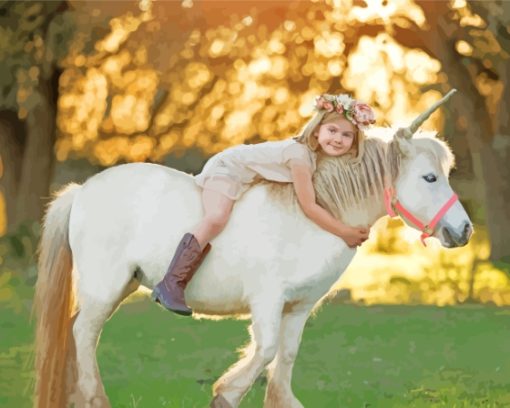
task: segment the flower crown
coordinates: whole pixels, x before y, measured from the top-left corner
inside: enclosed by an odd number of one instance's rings
[[[323,94],[315,98],[315,107],[319,112],[322,110],[329,112],[335,111],[341,114],[354,125],[363,130],[364,129],[371,124],[375,123],[375,114],[369,105],[356,100],[345,94],[333,95],[327,94]]]

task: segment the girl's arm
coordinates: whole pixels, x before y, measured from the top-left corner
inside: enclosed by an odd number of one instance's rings
[[[368,238],[368,230],[360,228],[353,228],[346,225],[337,219],[326,210],[316,203],[316,197],[312,182],[312,175],[309,167],[301,164],[291,164],[290,166],[294,187],[300,206],[307,217],[313,221],[323,229],[344,239],[348,245],[352,247],[360,244]]]

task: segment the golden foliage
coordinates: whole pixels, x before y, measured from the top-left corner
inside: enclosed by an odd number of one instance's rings
[[[466,247],[445,250],[436,239],[427,239],[427,247],[423,247],[419,239],[420,233],[406,226],[399,220],[383,218],[374,225],[370,239],[360,249],[358,254],[338,284],[337,289],[350,289],[351,299],[369,304],[386,303],[403,304],[432,304],[441,306],[469,302],[493,303],[499,306],[510,304],[510,276],[487,261],[490,249],[486,231],[481,226],[477,226],[475,233]]]
[[[390,122],[407,122],[432,101],[440,97],[439,92],[429,91],[416,98],[421,86],[433,82],[444,82],[445,78],[439,76],[440,64],[421,51],[403,48],[392,39],[390,32],[356,38],[360,25],[396,22],[405,17],[423,25],[423,17],[419,8],[406,1],[385,2],[374,0],[366,8],[332,0],[327,6],[310,2],[249,9],[240,3],[228,18],[220,23],[214,19],[212,5],[191,5],[191,9],[206,14],[207,24],[184,23],[178,34],[170,24],[187,18],[186,9],[164,9],[155,2],[151,10],[136,16],[129,13],[111,20],[111,34],[96,44],[97,53],[107,57],[73,55],[62,77],[58,124],[61,135],[56,147],[58,160],[65,160],[70,154],[89,157],[106,166],[125,161],[162,160],[166,154],[195,146],[210,155],[232,145],[255,140],[275,140],[292,136],[311,115],[313,98],[320,93],[346,91],[367,102],[374,104],[378,116]],[[440,126],[440,113],[436,113],[428,123],[434,127]],[[284,18],[263,11],[274,7]],[[184,39],[179,43],[174,42],[177,37]]]

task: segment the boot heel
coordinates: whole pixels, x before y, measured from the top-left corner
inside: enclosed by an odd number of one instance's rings
[[[161,304],[160,300],[159,302],[160,292],[159,287],[155,287],[151,294],[151,299],[155,302],[159,304]]]

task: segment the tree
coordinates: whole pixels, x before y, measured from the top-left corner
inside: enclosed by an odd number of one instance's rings
[[[461,98],[454,98],[453,105],[458,117],[462,119],[457,126],[460,134],[466,134],[475,169],[484,193],[485,216],[491,243],[491,261],[510,260],[510,247],[506,241],[510,227],[510,213],[508,204],[510,200],[510,167],[507,162],[510,157],[510,123],[508,106],[502,102],[510,100],[510,72],[507,61],[510,54],[510,35],[506,29],[510,22],[510,3],[497,1],[471,2],[462,10],[451,8],[448,2],[436,1],[416,1],[425,14],[427,24],[423,27],[418,27],[413,21],[408,21],[409,28],[395,26],[395,38],[402,44],[408,47],[419,47],[441,62],[443,71],[447,75],[449,83],[460,91]]]
[[[66,1],[43,2],[39,1],[0,1],[0,8],[0,111],[0,155],[3,171],[0,178],[0,188],[6,202],[8,230],[13,230],[20,222],[40,220],[49,197],[49,188],[55,161],[54,148],[56,137],[57,106],[62,65],[69,53],[94,54],[94,45],[100,36],[104,36],[110,19],[108,14],[96,8],[83,18],[85,13],[72,8]],[[112,12],[122,13],[128,6],[120,2],[113,7]]]
[[[161,161],[165,155],[197,147],[209,155],[233,144],[277,139],[295,133],[306,119],[308,102],[318,93],[345,90],[374,105],[377,112],[391,122],[405,114],[410,118],[453,85],[467,98],[452,98],[458,134],[466,134],[476,174],[484,188],[486,216],[493,248],[492,259],[501,259],[508,255],[503,238],[509,223],[506,202],[509,193],[504,158],[508,151],[508,111],[503,103],[498,116],[490,112],[502,99],[497,89],[508,90],[504,60],[492,51],[498,47],[508,54],[505,14],[494,18],[490,8],[500,6],[494,1],[454,8],[446,2],[382,2],[378,7],[368,7],[363,1],[346,1],[325,4],[313,2],[236,2],[229,4],[227,16],[222,2],[155,2],[153,16],[128,14],[121,18],[118,3],[84,3],[85,15],[93,15],[100,6],[101,16],[116,15],[105,32],[98,21],[81,23],[67,11],[64,20],[54,25],[60,33],[67,26],[69,31],[63,37],[72,39],[73,47],[52,47],[62,51],[56,66],[61,69],[58,132],[55,149],[60,161],[72,156],[85,157],[105,165],[128,161]],[[12,122],[3,132],[19,144],[24,137],[14,137],[24,124]],[[411,60],[420,60],[420,69],[426,74],[417,79]],[[10,148],[15,158],[19,149],[13,141]],[[419,12],[425,16],[425,23],[417,22]],[[3,177],[4,188],[14,184]],[[440,68],[424,67],[432,61]],[[468,22],[461,13],[472,13]],[[398,48],[397,63],[391,54]],[[139,2],[149,9],[150,0]],[[360,53],[365,58],[360,71]],[[437,126],[439,114],[431,119]],[[481,13],[477,21],[472,12]],[[378,74],[384,79],[374,81]]]
[[[5,198],[8,215],[8,228],[11,229],[20,222],[26,220],[38,220],[42,216],[44,201],[40,199],[47,196],[53,168],[53,147],[55,140],[55,123],[59,70],[55,65],[54,50],[46,44],[52,35],[56,35],[54,23],[67,8],[66,1],[46,2],[19,2],[5,1],[0,4],[0,37],[2,41],[0,45],[1,64],[0,83],[0,151],[4,170],[0,185]]]

